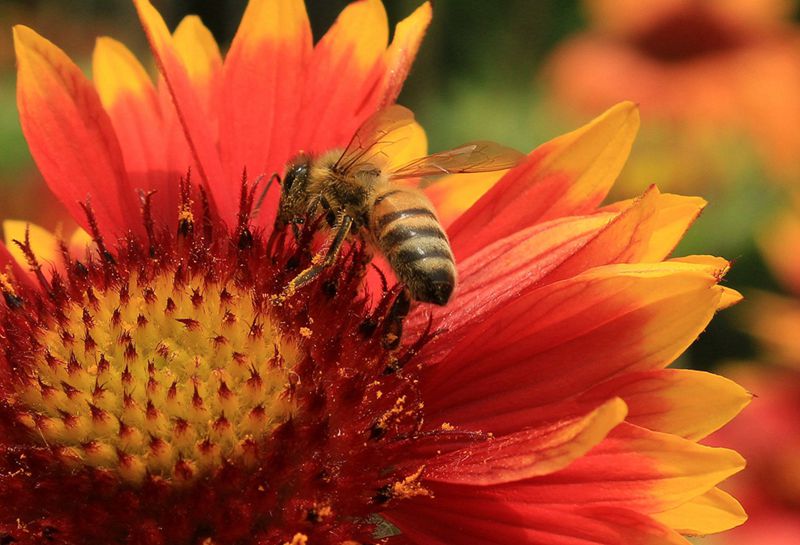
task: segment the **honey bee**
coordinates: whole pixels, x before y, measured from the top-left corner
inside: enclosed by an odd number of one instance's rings
[[[284,292],[287,296],[309,283],[335,261],[348,235],[359,233],[383,254],[413,300],[443,305],[448,302],[455,287],[457,276],[454,258],[447,236],[430,201],[418,189],[402,184],[397,181],[453,173],[485,172],[512,168],[525,156],[517,151],[492,142],[481,141],[468,143],[453,149],[413,160],[397,168],[386,168],[391,147],[414,121],[414,114],[405,107],[393,105],[375,113],[362,124],[344,150],[332,150],[317,157],[300,154],[288,164],[282,183],[276,227],[302,223],[305,218],[325,214],[331,233],[326,250],[314,258],[311,265],[292,280]]]

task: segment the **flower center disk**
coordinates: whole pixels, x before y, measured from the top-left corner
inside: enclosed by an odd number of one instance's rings
[[[299,356],[298,345],[280,334],[272,319],[258,310],[245,290],[215,283],[207,284],[198,276],[177,289],[170,275],[162,275],[147,283],[134,277],[121,287],[98,294],[96,300],[72,303],[65,313],[67,320],[40,330],[36,357],[24,387],[17,392],[17,402],[21,407],[21,420],[69,465],[83,465],[114,470],[126,481],[140,482],[147,473],[177,480],[190,480],[220,465],[223,460],[253,465],[255,446],[295,413],[297,406],[287,394]]]
[[[176,234],[145,219],[149,240],[120,239],[111,252],[98,235],[82,261],[65,255],[63,267],[46,276],[30,248],[23,244],[38,287],[0,275],[0,384],[0,433],[13,440],[0,448],[0,503],[16,503],[12,518],[0,519],[0,539],[24,540],[58,533],[67,542],[155,545],[187,543],[291,542],[297,534],[320,543],[366,542],[373,538],[386,505],[429,493],[421,484],[424,461],[407,455],[409,445],[422,438],[423,412],[416,355],[432,336],[430,329],[387,347],[387,333],[402,331],[392,310],[398,289],[384,288],[372,306],[362,286],[368,255],[356,243],[315,282],[288,298],[275,298],[295,275],[312,262],[312,230],[304,230],[296,241],[288,232],[275,232],[268,240],[248,230],[246,209],[235,231],[188,213]]]

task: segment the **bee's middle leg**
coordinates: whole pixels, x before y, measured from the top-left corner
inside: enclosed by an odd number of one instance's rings
[[[310,283],[327,268],[334,264],[339,254],[353,223],[353,219],[346,214],[340,214],[335,226],[335,230],[330,240],[327,251],[323,251],[314,256],[311,266],[300,273],[292,280],[284,290],[283,295],[285,297],[293,295],[298,289]]]

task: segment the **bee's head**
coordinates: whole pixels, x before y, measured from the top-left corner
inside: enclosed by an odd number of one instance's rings
[[[285,174],[281,183],[281,193],[276,221],[276,226],[281,228],[289,224],[302,222],[307,212],[308,196],[307,188],[310,168],[310,160],[308,156],[301,154],[294,158],[287,166]]]

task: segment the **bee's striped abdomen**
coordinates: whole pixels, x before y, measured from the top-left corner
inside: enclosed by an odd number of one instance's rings
[[[421,194],[411,189],[389,187],[377,193],[371,212],[370,229],[380,250],[386,256],[395,272],[416,300],[443,305],[447,303],[456,284],[456,272],[453,255],[447,238],[437,218],[431,203]]]

